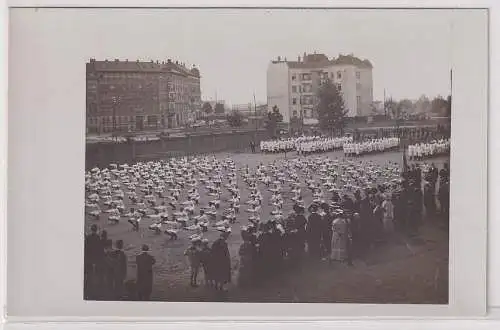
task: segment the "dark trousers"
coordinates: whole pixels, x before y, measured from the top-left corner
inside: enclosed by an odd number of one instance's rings
[[[120,300],[123,296],[124,292],[124,281],[125,279],[123,275],[114,275],[112,278],[111,288],[112,294],[114,299]]]
[[[145,301],[150,300],[150,298],[152,291],[152,280],[150,281],[139,281],[141,280],[137,281],[137,296],[138,300]]]

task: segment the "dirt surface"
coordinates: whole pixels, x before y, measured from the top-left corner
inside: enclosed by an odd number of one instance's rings
[[[151,220],[142,220],[140,232],[134,232],[125,220],[116,225],[108,224],[104,212],[99,220],[93,220],[87,215],[85,221],[86,229],[95,222],[100,230],[106,229],[111,240],[123,239],[125,243],[125,251],[128,257],[128,279],[134,279],[136,270],[135,257],[138,253],[142,244],[149,244],[151,253],[156,259],[152,300],[161,301],[210,301],[221,300],[239,302],[322,302],[383,303],[448,303],[448,236],[447,231],[440,229],[435,219],[425,219],[417,238],[412,239],[397,234],[390,242],[376,247],[362,259],[356,259],[352,267],[341,264],[330,265],[326,262],[304,262],[299,267],[286,269],[275,277],[251,289],[241,290],[231,283],[224,297],[216,297],[211,289],[202,286],[195,288],[189,287],[189,266],[183,254],[190,243],[188,237],[193,233],[186,231],[180,231],[178,240],[169,240],[165,235],[156,235],[147,228]],[[238,168],[247,165],[252,167],[278,159],[296,157],[295,154],[268,155],[242,153],[238,154],[216,154],[218,158],[232,157],[235,161]],[[236,281],[238,265],[238,249],[242,241],[239,232],[240,226],[247,224],[247,213],[240,212],[236,223],[232,225],[232,233],[228,240],[233,272],[233,282]],[[401,153],[389,152],[383,154],[364,156],[362,161],[371,160],[378,163],[402,162]],[[264,200],[261,215],[269,214],[271,208],[266,202],[271,193],[262,189]],[[219,232],[212,228],[203,236],[212,242],[219,236]],[[443,162],[448,162],[447,156],[428,160],[441,167]],[[249,192],[240,185],[243,209]],[[208,199],[200,188],[200,205],[207,205]],[[330,152],[328,156],[334,158],[343,158],[342,152]],[[292,204],[288,200],[284,207],[285,215],[291,210]],[[307,205],[312,198],[308,192],[303,196]],[[199,282],[203,282],[203,274],[200,272]],[[225,203],[221,203],[221,210],[225,208]]]

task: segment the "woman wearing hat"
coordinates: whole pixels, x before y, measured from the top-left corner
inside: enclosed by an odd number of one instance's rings
[[[347,259],[348,239],[349,241],[348,232],[348,224],[341,209],[335,209],[334,212],[335,218],[332,224],[332,233],[331,248],[330,261],[344,261]]]
[[[229,237],[230,231],[227,229],[220,229],[221,233],[220,238],[215,241],[212,246],[211,251],[210,266],[213,279],[215,283],[215,287],[217,291],[222,291],[225,283],[226,284],[231,282],[231,265],[230,256],[227,243],[227,238]]]

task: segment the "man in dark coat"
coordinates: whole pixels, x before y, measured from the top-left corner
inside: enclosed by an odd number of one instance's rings
[[[310,211],[311,213],[308,219],[307,228],[307,235],[308,251],[310,256],[315,259],[319,259],[321,255],[321,233],[322,225],[321,216],[317,212],[319,207],[315,204],[310,206]]]
[[[331,247],[332,233],[333,235],[332,229],[332,225],[334,218],[330,211],[330,205],[323,203],[321,206],[325,214],[322,217],[321,239],[322,251],[325,257],[329,257],[331,252]]]
[[[222,291],[225,283],[226,284],[231,282],[231,264],[229,251],[227,243],[227,239],[231,231],[225,230],[221,232],[220,238],[216,240],[213,244],[211,248],[211,270],[213,279],[215,283],[215,289],[218,291]]]
[[[295,230],[297,230],[297,256],[301,257],[303,254],[305,250],[306,230],[307,220],[304,214],[304,208],[300,206],[296,205],[294,208],[296,214],[294,222],[295,226]]]
[[[445,225],[448,226],[449,222],[449,209],[450,205],[449,204],[450,197],[449,184],[449,180],[445,180],[440,183],[438,195],[439,195],[439,200],[441,213]]]
[[[426,213],[426,217],[431,218],[435,215],[436,206],[435,201],[435,197],[432,183],[428,182],[427,181],[424,185],[424,204]]]
[[[115,244],[116,249],[110,253],[113,261],[113,266],[112,289],[114,299],[121,300],[123,293],[123,287],[127,272],[127,258],[123,250],[123,240],[117,240]]]
[[[137,269],[137,294],[139,300],[149,300],[152,292],[153,276],[153,266],[156,262],[155,258],[148,253],[149,249],[148,245],[143,245],[141,254],[137,255],[136,259]]]
[[[104,248],[101,243],[101,239],[97,233],[98,229],[94,223],[91,227],[91,233],[85,237],[84,250],[84,294],[86,299],[90,299],[94,298],[97,290],[97,270],[99,263],[101,263],[104,256]]]

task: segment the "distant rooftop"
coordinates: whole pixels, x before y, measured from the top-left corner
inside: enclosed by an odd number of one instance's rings
[[[133,61],[116,59],[111,61],[110,60],[98,61],[94,59],[90,59],[90,62],[86,63],[87,68],[87,72],[91,71],[110,72],[166,72],[175,73],[187,76],[200,77],[200,71],[194,66],[190,69],[180,62],[169,59],[165,61],[143,61],[137,60]]]
[[[285,58],[281,59],[280,55],[277,60],[271,62],[275,63],[279,63],[283,62],[287,64],[290,68],[318,69],[333,65],[352,65],[356,66],[360,68],[373,68],[373,67],[370,61],[366,59],[363,60],[357,57],[352,54],[345,55],[341,54],[336,58],[329,59],[326,55],[321,53],[317,54],[307,54],[305,52],[303,57],[298,57],[297,61],[289,61]]]

